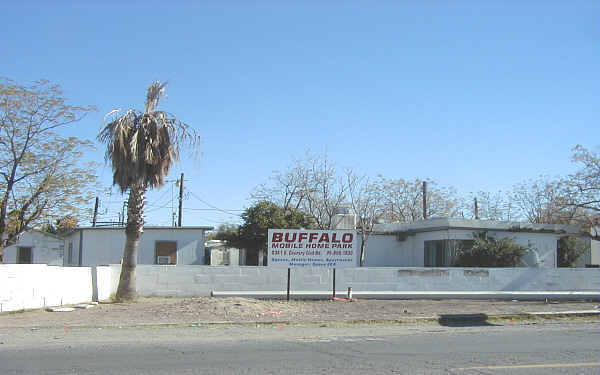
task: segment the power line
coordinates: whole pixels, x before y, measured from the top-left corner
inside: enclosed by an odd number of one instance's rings
[[[161,200],[170,192],[169,190],[165,190],[161,196],[157,199],[153,201],[155,201],[155,203],[146,203],[146,206],[150,206],[149,207],[158,205]],[[167,200],[167,204],[169,203]]]
[[[219,211],[232,215],[241,217],[241,215],[234,213],[228,211],[217,207],[205,201],[192,192],[190,192],[190,194],[201,202],[212,208],[217,211]]]
[[[184,208],[186,207],[182,208],[185,210],[200,211],[221,211],[220,209],[210,208]],[[227,212],[232,211],[237,211],[242,212],[245,210],[230,209],[223,209],[222,211],[227,211]]]
[[[158,207],[154,207],[150,209],[144,211],[147,212],[145,213],[152,212],[163,209],[168,208],[170,202],[166,202],[163,206]]]

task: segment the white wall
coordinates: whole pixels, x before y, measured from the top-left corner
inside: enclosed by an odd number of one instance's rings
[[[518,232],[514,233],[506,232],[497,232],[489,231],[488,235],[498,238],[509,238],[514,239],[514,242],[522,246],[526,247],[530,246],[537,251],[540,262],[539,267],[546,268],[552,268],[557,267],[557,242],[560,238],[560,235],[551,233],[538,233]]]
[[[155,241],[175,241],[177,245],[177,264],[198,265],[204,264],[204,229],[163,227],[165,228],[146,228],[141,238],[138,254],[138,264],[155,264]],[[73,264],[78,264],[79,244],[81,235],[83,240],[81,265],[86,266],[113,264],[120,263],[123,253],[125,238],[124,228],[104,228],[98,227],[81,229],[65,239],[65,249],[69,242],[73,242],[74,259]]]
[[[398,267],[424,267],[424,241],[449,239],[468,240],[473,239],[473,230],[452,229],[418,233],[399,237],[395,234],[372,234],[367,241],[365,257],[365,267],[381,267],[385,266]],[[531,246],[538,252],[540,262],[537,267],[548,268],[556,267],[556,251],[559,235],[550,233],[543,233],[488,231],[488,235],[497,238],[512,238],[518,244],[526,247]]]
[[[17,262],[17,245],[13,245],[5,248],[4,247],[2,259],[4,264],[16,264]]]
[[[592,240],[591,242],[590,259],[590,263],[588,264],[596,265],[600,265],[600,241]]]
[[[385,268],[353,268],[341,269],[336,272],[336,290],[342,294],[350,286],[355,291],[571,291],[598,291],[600,283],[600,269],[550,268],[510,268],[496,269],[474,268]],[[88,302],[93,299],[107,300],[116,292],[121,266],[117,265],[97,267],[61,267],[42,265],[0,265],[0,312]],[[177,266],[137,265],[137,289],[140,296],[207,296],[212,291],[285,291],[287,282],[287,270],[283,268],[218,266]],[[291,270],[291,290],[296,291],[331,291],[333,270],[301,268]]]
[[[32,247],[32,264],[63,265],[63,256],[64,252],[62,239],[59,238],[52,235],[36,231],[29,231],[22,233],[17,244],[9,246],[4,249],[4,254],[3,261],[7,264],[15,264],[17,261],[17,255],[18,247]]]
[[[18,264],[2,264],[0,268],[0,312],[28,309],[42,308],[48,306],[57,306],[65,304],[73,304],[91,301],[93,292],[92,287],[91,267],[62,267],[39,264],[22,265]]]
[[[411,236],[405,241],[398,241],[395,235],[380,235],[372,234],[367,240],[365,248],[365,266],[370,267],[377,267],[394,266],[399,267],[414,266],[418,266],[418,258],[414,254],[412,242],[415,238]],[[423,255],[421,254],[420,261],[422,267],[423,264]]]
[[[120,276],[121,266],[119,265],[115,265],[111,266],[96,266],[92,267],[93,300],[100,301],[110,300],[116,292]]]
[[[495,269],[473,268],[355,268],[341,269],[336,272],[336,289],[344,293],[349,285],[355,291],[598,291],[600,283],[600,269],[585,269],[563,268],[559,269],[537,268],[507,268]],[[137,285],[138,293],[143,296],[188,296],[209,295],[211,290],[220,291],[281,291],[286,289],[287,270],[282,268],[215,266],[174,266],[143,265],[137,267]],[[329,291],[332,286],[332,270],[303,268],[291,270],[291,289],[298,291]]]

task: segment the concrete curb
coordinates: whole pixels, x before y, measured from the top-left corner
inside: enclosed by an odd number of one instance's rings
[[[69,325],[69,329],[84,329],[88,328],[97,329],[124,329],[147,328],[189,328],[234,327],[287,326],[312,326],[329,327],[355,325],[384,324],[405,324],[428,323],[437,323],[441,325],[463,323],[461,324],[521,320],[545,320],[592,317],[600,317],[600,310],[582,310],[580,311],[550,312],[531,312],[508,314],[486,314],[482,313],[472,314],[453,314],[424,317],[408,317],[396,319],[355,319],[336,321],[291,321],[287,320],[277,321],[251,321],[241,322],[223,321],[176,323],[148,323],[113,325]],[[58,327],[46,326],[39,326],[35,327],[10,327],[24,329],[43,329],[62,328],[63,326]]]
[[[430,291],[352,291],[353,298],[362,299],[485,299],[508,300],[543,300],[547,299],[554,300],[600,300],[600,291]],[[286,291],[211,291],[211,297],[239,297],[250,298],[281,299],[286,298]],[[303,299],[326,299],[332,297],[332,291],[290,291],[290,298]],[[335,295],[341,297],[346,297],[345,292],[340,292]]]

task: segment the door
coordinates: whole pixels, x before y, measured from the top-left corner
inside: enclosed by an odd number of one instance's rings
[[[30,247],[18,247],[17,262],[19,264],[31,264],[32,262],[32,248]]]
[[[177,265],[177,243],[174,241],[156,241],[155,246],[155,264],[172,265]]]

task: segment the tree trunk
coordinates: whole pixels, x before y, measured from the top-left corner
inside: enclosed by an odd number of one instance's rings
[[[361,242],[360,253],[359,266],[362,267],[364,266],[365,252],[365,246],[366,242],[363,235],[362,237],[361,235]]]
[[[145,188],[140,185],[130,188],[127,213],[126,239],[124,249],[120,279],[116,295],[117,301],[130,300],[135,299],[137,295],[136,288],[136,277],[137,255],[141,236],[143,232],[143,215],[145,199]]]

